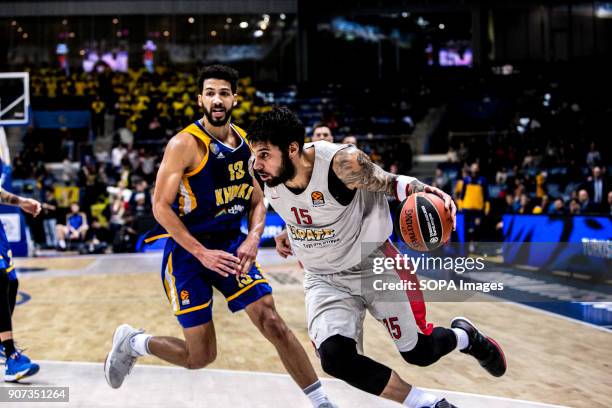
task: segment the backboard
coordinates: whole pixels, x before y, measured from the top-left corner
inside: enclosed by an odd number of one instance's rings
[[[25,72],[0,72],[0,126],[15,125],[26,125],[29,121],[29,108],[30,104],[29,85],[29,73]]]

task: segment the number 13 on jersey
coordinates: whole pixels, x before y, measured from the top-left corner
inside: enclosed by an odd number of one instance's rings
[[[232,181],[239,180],[243,178],[245,174],[245,172],[243,168],[243,161],[237,161],[239,162],[231,163],[228,165],[228,169],[230,174],[230,181]]]

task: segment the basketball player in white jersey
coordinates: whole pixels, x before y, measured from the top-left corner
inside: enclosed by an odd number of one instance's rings
[[[502,350],[494,341],[486,337],[465,318],[453,318],[450,329],[432,326],[426,322],[422,294],[417,291],[403,292],[377,291],[372,288],[372,280],[384,278],[387,282],[417,279],[406,270],[388,270],[379,275],[373,273],[374,258],[394,257],[399,253],[388,240],[393,229],[386,194],[402,200],[412,193],[423,191],[434,193],[443,199],[454,220],[456,209],[450,197],[439,189],[428,186],[411,177],[390,174],[371,162],[367,155],[351,145],[341,145],[320,141],[303,145],[304,127],[296,115],[287,108],[275,108],[256,119],[249,133],[254,154],[250,167],[263,187],[265,196],[287,225],[287,229],[276,238],[278,252],[285,257],[294,253],[305,269],[304,281],[309,335],[318,351],[324,371],[362,390],[403,404],[412,408],[453,408],[449,402],[405,382],[393,370],[361,354],[363,323],[366,310],[385,325],[404,360],[411,364],[427,366],[456,349],[475,357],[491,375],[500,376],[505,373],[506,365]]]

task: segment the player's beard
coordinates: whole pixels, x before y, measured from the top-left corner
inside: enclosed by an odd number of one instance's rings
[[[269,187],[275,187],[282,183],[284,183],[294,177],[295,173],[295,168],[291,160],[287,151],[283,151],[281,159],[281,166],[279,170],[279,175],[276,177],[272,177],[264,183]]]
[[[225,114],[223,118],[218,120],[215,120],[212,115],[211,111],[205,108],[207,107],[202,106],[203,112],[208,121],[212,126],[217,127],[221,127],[225,125],[229,120],[231,118],[231,114],[233,110],[233,106],[228,110],[223,107]]]

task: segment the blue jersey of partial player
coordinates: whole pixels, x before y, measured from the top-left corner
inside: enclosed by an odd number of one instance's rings
[[[16,280],[17,278],[15,268],[12,257],[12,253],[8,239],[4,228],[2,222],[0,222],[0,273],[7,273],[10,280]]]
[[[200,122],[196,121],[181,131],[192,135],[205,145],[206,154],[197,167],[182,177],[176,199],[172,207],[185,225],[191,234],[196,236],[203,233],[208,234],[218,232],[230,233],[234,231],[239,232],[241,220],[248,211],[253,190],[253,179],[248,170],[248,163],[251,153],[244,131],[235,125],[230,125],[231,130],[238,138],[239,142],[237,147],[233,148],[226,145],[207,132]],[[156,236],[150,234],[147,243],[159,237],[159,229]]]
[[[16,279],[15,267],[13,263],[12,257],[12,253],[8,239],[2,222],[0,222],[0,273],[4,272],[9,274],[9,279],[14,280]],[[0,178],[1,180],[4,170],[4,163],[0,160]]]

